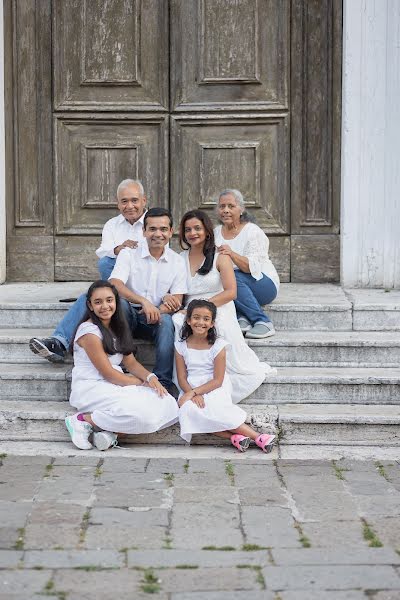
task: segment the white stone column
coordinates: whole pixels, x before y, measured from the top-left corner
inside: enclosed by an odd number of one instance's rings
[[[4,103],[4,38],[3,15],[3,1],[0,4],[0,284],[5,282],[6,276],[6,209],[5,186],[5,116],[4,112],[5,108]]]
[[[400,287],[400,0],[344,0],[343,27],[343,60],[341,206],[341,281],[344,286],[386,287]]]

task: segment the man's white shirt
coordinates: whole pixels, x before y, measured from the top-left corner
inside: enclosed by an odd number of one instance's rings
[[[122,214],[108,220],[105,224],[102,233],[102,241],[100,246],[96,251],[96,255],[100,258],[107,257],[116,258],[114,251],[115,248],[120,245],[128,239],[140,242],[143,240],[143,227],[144,213],[139,220],[132,224],[129,223]]]
[[[174,294],[187,294],[187,276],[184,258],[166,246],[162,255],[158,261],[150,254],[146,238],[134,249],[124,248],[118,255],[115,266],[109,278],[120,279],[128,288],[136,294],[144,297],[157,307],[162,303],[162,299],[167,293]]]

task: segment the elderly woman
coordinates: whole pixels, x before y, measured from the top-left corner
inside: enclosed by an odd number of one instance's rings
[[[254,223],[250,222],[242,194],[236,189],[226,189],[220,193],[217,208],[217,213],[221,224],[214,229],[216,247],[220,254],[229,256],[233,264],[237,285],[237,297],[234,302],[240,327],[243,333],[249,338],[264,338],[274,335],[275,331],[272,323],[261,307],[272,302],[276,298],[279,288],[279,278],[276,270],[269,258],[269,240],[263,231]]]

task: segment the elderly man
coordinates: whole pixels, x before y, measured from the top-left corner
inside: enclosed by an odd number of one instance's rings
[[[102,242],[96,253],[99,258],[98,267],[102,279],[108,279],[115,264],[116,258],[123,248],[134,248],[143,238],[143,221],[146,205],[146,199],[143,187],[139,180],[127,179],[120,183],[117,189],[117,204],[120,214],[106,222],[102,235]],[[76,328],[86,311],[86,295],[82,294],[69,310],[57,326],[51,337],[42,339],[32,338],[29,343],[31,351],[52,362],[57,363],[63,362],[67,353],[71,340]]]

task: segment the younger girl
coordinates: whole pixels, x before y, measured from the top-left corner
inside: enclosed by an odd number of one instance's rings
[[[87,293],[87,312],[76,332],[73,345],[74,361],[70,402],[80,412],[66,418],[65,422],[73,443],[80,449],[89,449],[93,447],[88,437],[93,433],[93,444],[100,450],[104,450],[117,443],[117,433],[132,434],[149,433],[173,424],[178,421],[178,409],[174,399],[159,382],[155,374],[147,371],[132,355],[133,341],[121,307],[118,293],[115,287],[107,281],[99,280],[91,285]],[[133,374],[133,377],[124,373],[119,365],[121,361],[127,371]]]
[[[247,449],[252,439],[265,452],[271,452],[275,435],[259,434],[245,423],[246,412],[232,403],[231,393],[232,389],[229,377],[225,372],[227,343],[221,338],[217,338],[215,323],[217,310],[214,304],[206,300],[197,299],[190,302],[187,308],[186,319],[181,331],[181,340],[175,343],[175,355],[178,383],[183,392],[180,396],[178,403],[180,407],[179,416],[182,438],[190,443],[192,433],[213,433],[221,437],[230,438],[232,444],[242,452]]]

